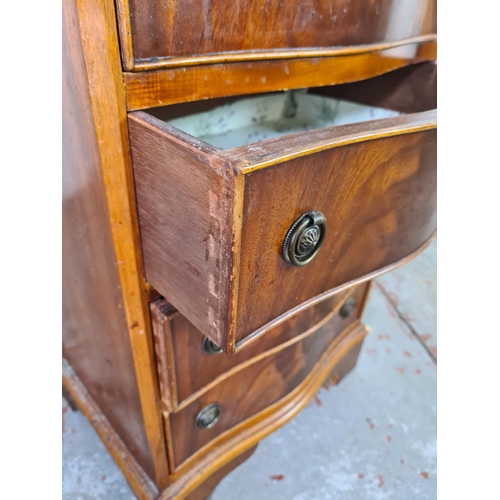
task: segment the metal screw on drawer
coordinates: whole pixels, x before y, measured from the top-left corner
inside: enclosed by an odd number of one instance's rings
[[[342,318],[346,318],[350,316],[356,304],[355,297],[351,297],[346,300],[346,301],[341,308],[339,312],[339,314]]]
[[[202,347],[203,350],[206,354],[213,355],[222,353],[222,349],[217,346],[214,342],[207,337],[206,336],[203,340]]]
[[[219,403],[214,403],[207,406],[200,411],[196,418],[195,424],[197,428],[204,429],[208,429],[214,426],[217,422],[219,418],[221,413],[221,409]]]
[[[326,229],[326,218],[320,211],[310,211],[300,216],[292,225],[287,232],[284,239],[282,249],[283,257],[286,262],[298,267],[304,266],[313,260],[317,254],[324,240]]]

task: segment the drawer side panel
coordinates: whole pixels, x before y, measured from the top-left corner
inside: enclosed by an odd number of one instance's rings
[[[129,129],[146,278],[159,291],[184,315],[225,351],[228,347],[228,305],[231,299],[230,292],[233,253],[232,249],[233,227],[232,213],[234,199],[233,178],[227,178],[223,171],[210,167],[211,151],[183,141],[159,128],[161,122],[143,113],[129,115]]]

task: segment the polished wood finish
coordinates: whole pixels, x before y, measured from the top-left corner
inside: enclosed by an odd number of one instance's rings
[[[238,310],[236,316],[236,341],[241,340],[269,321],[310,298],[383,267],[408,255],[432,236],[436,228],[436,131],[427,131],[350,145],[321,152],[261,170],[246,178],[245,187],[244,223],[242,231]],[[326,217],[328,229],[322,248],[316,258],[302,269],[287,265],[279,253],[284,233],[299,215],[313,209],[321,211]]]
[[[348,53],[332,57],[248,62],[164,69],[150,72],[124,73],[127,96],[127,106],[129,110],[136,110],[205,99],[282,90],[341,84],[371,78],[413,64],[435,60],[437,56],[437,45],[435,41],[424,41],[420,43],[412,43],[389,49],[372,47],[361,53]]]
[[[221,151],[172,127],[144,112],[132,113],[129,118],[130,134],[146,273],[147,279],[192,323],[227,353],[232,353],[240,342],[255,331],[302,302],[378,270],[408,256],[432,237],[436,228],[436,111],[423,111],[419,101],[418,112],[386,119],[327,128],[281,137],[234,149]],[[321,210],[327,216],[328,232],[322,249],[314,261],[304,268],[293,268],[282,259],[280,248],[286,231],[298,216],[312,209]],[[435,80],[428,92],[435,95]],[[417,86],[419,78],[405,86]]]
[[[435,0],[378,0],[345,6],[343,0],[311,3],[243,0],[236,6],[214,0],[186,9],[187,0],[147,0],[135,2],[102,0],[63,0],[63,355],[63,391],[91,422],[138,497],[147,500],[203,500],[223,476],[249,456],[259,441],[295,416],[307,404],[327,377],[335,384],[355,365],[367,329],[359,322],[371,278],[411,259],[430,241],[435,225],[435,65]],[[219,150],[159,122],[157,116],[185,115],[189,101],[315,86],[311,91],[395,109],[408,114],[392,119],[310,132],[227,151]],[[337,236],[321,250],[316,268],[284,269],[278,251],[282,231],[300,211],[318,203],[328,207],[329,233]],[[197,410],[216,398],[223,402],[223,418],[206,434],[192,427]],[[208,358],[199,351],[203,331],[230,353]],[[359,306],[350,318],[340,319],[337,312],[350,293],[358,296]],[[190,104],[195,111],[221,101]],[[127,117],[127,110],[153,109]],[[134,170],[131,163],[129,132],[133,143]],[[140,234],[135,199],[141,208]],[[144,248],[148,277],[147,282],[142,260]],[[272,8],[262,17],[258,6]],[[269,222],[269,235],[263,229],[263,221]],[[313,16],[300,16],[301,8]],[[324,17],[331,4],[331,18]]]
[[[368,331],[365,327],[359,325],[345,332],[334,341],[330,347],[300,386],[275,404],[239,425],[233,436],[216,446],[211,447],[205,455],[188,469],[188,474],[184,469],[174,474],[175,482],[162,493],[161,500],[180,499],[188,492],[202,483],[211,472],[261,440],[272,432],[286,423],[305,407],[331,371],[362,342]]]
[[[84,28],[87,11],[84,7],[79,11],[80,25],[75,2],[67,0],[63,4],[63,278],[63,354],[111,425],[121,437],[130,453],[150,478],[156,480],[158,476],[145,423],[144,411],[147,406],[141,397],[138,381],[139,376],[134,367],[134,352],[129,338],[125,300],[113,236],[112,219],[108,202],[109,190],[103,177],[104,162],[116,158],[111,144],[104,151],[102,142],[113,142],[112,131],[100,129],[98,135],[95,128],[96,108],[111,107],[110,99],[97,104],[92,98],[87,79],[88,65],[80,30]],[[102,61],[104,46],[100,47]],[[158,436],[163,436],[159,427]]]
[[[241,382],[248,387],[257,387],[259,382],[263,380],[258,373],[252,373],[256,366],[266,367],[266,372],[274,382],[281,380],[276,387],[268,387],[266,382],[265,397],[270,400],[277,400],[265,408],[256,400],[255,405],[263,409],[255,413],[254,408],[249,408],[244,405],[246,398],[237,388],[234,402],[228,401],[226,408],[230,414],[225,418],[227,428],[221,435],[216,427],[224,422],[222,416],[216,425],[200,436],[201,431],[194,428],[194,420],[195,414],[192,405],[180,410],[185,416],[193,416],[193,420],[188,419],[180,420],[177,413],[165,413],[165,422],[169,445],[170,464],[186,456],[186,460],[175,469],[174,476],[178,476],[180,485],[186,472],[202,466],[209,457],[214,460],[227,453],[231,454],[257,442],[290,419],[308,403],[325,379],[345,356],[362,342],[368,331],[360,322],[356,322],[339,335],[331,332],[327,335],[334,339],[329,346],[321,336],[311,336],[284,349],[273,355],[248,365],[245,371],[238,371],[234,377],[243,377],[246,373],[250,378]],[[187,441],[175,440],[174,430],[189,430],[191,434]],[[302,367],[296,364],[308,363],[307,357],[316,358],[316,363],[311,364],[309,372],[304,376]],[[227,424],[233,420],[237,422],[246,414],[252,415],[237,423]],[[220,394],[217,386],[211,392],[212,397]],[[319,353],[318,344],[323,344],[323,352]],[[281,390],[285,396],[277,396]],[[202,394],[200,399],[209,397]],[[197,449],[196,454],[188,456]],[[211,402],[218,400],[207,398]],[[221,384],[228,384],[225,379]],[[249,394],[256,394],[252,389]],[[225,401],[229,398],[226,392]],[[302,380],[294,388],[298,380]],[[301,346],[305,348],[303,352]]]
[[[280,400],[303,382],[331,343],[341,333],[333,319],[317,329],[314,333],[275,352],[262,358],[250,360],[237,370],[233,369],[224,378],[177,411],[166,415],[167,434],[171,441],[172,451],[171,462],[176,469],[196,452],[198,458],[209,443],[214,446],[230,436],[234,427]],[[197,415],[204,407],[215,402],[220,403],[222,410],[218,422],[209,429],[197,429],[194,424]]]
[[[127,0],[118,0],[119,20],[123,57],[125,69],[147,69],[169,65],[205,64],[216,61],[234,61],[252,59],[270,59],[292,57],[303,55],[326,55],[334,48],[386,43],[436,34],[436,0],[360,0],[356,2],[346,2],[342,0],[315,0],[311,2],[267,0],[242,0],[234,4],[221,0],[211,0],[194,4],[189,0],[150,0],[139,2]]]
[[[244,452],[252,451],[258,442],[293,418],[310,400],[328,376],[337,384],[354,366],[363,340],[368,331],[358,323],[337,338],[306,378],[295,390],[273,405],[252,418],[242,423],[234,434],[218,446],[211,446],[205,455],[191,465],[189,469],[171,473],[171,484],[159,494],[155,486],[143,471],[92,398],[67,362],[63,361],[63,385],[96,430],[140,500],[180,500],[188,498],[190,493],[199,490],[203,491],[203,483],[208,480],[208,490],[234,466],[241,462],[238,457],[246,458]],[[216,480],[212,482],[212,477],[216,475]]]
[[[223,377],[228,377],[233,369],[257,357],[268,356],[271,351],[279,350],[300,338],[311,335],[328,322],[330,328],[340,332],[360,316],[369,284],[363,284],[357,287],[339,293],[290,317],[269,330],[247,348],[238,350],[234,355],[230,356],[223,353],[213,355],[205,353],[202,347],[205,336],[164,299],[159,299],[151,305],[153,326],[155,336],[156,356],[162,389],[163,398],[168,409],[177,409],[179,405],[184,406],[201,392],[206,390]],[[355,306],[349,317],[341,317],[339,311],[350,296],[355,300]]]
[[[63,0],[64,50],[68,52],[63,61],[67,92],[63,107],[67,122],[63,129],[67,135],[62,139],[68,154],[63,159],[63,174],[67,184],[64,190],[64,215],[63,232],[65,241],[64,280],[64,311],[63,354],[115,429],[158,488],[163,489],[168,481],[168,468],[161,415],[158,409],[159,397],[148,309],[149,287],[144,282],[126,120],[125,92],[122,79],[113,1],[109,0]]]

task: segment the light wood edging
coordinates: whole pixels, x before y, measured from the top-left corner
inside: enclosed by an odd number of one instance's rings
[[[148,310],[149,291],[143,276],[141,248],[135,202],[126,115],[126,102],[120,60],[114,4],[112,0],[76,0],[80,34],[87,76],[93,120],[99,146],[99,154],[104,181],[111,228],[123,298],[146,435],[153,459],[157,484],[161,490],[168,484],[168,476],[164,434],[160,411],[160,400]]]
[[[158,498],[158,491],[153,483],[148,477],[121,440],[92,398],[67,361],[63,359],[62,364],[62,376],[63,386],[67,391],[82,413],[95,429],[103,443],[119,467],[121,471],[139,499],[144,500],[153,500]]]
[[[437,110],[431,110],[409,114],[403,114],[395,117],[317,129],[266,140],[244,146],[222,150],[188,134],[143,111],[131,112],[128,119],[138,122],[142,126],[175,142],[190,150],[196,150],[203,162],[222,175],[232,172],[245,175],[274,165],[319,152],[352,144],[437,129]],[[235,209],[234,218],[235,226],[241,226],[241,216],[237,210],[238,206],[242,207],[244,184],[238,184],[235,188]]]
[[[117,15],[119,35],[119,43],[121,50],[123,70],[133,70],[135,63],[135,59],[133,53],[133,49],[132,32],[130,10],[128,0],[124,0],[115,2]]]
[[[175,376],[173,346],[172,348],[171,316],[166,317],[163,311],[155,305],[151,303],[150,312],[153,321],[162,325],[161,331],[157,331],[153,328],[153,333],[155,344],[157,364],[156,363],[161,395],[161,400],[165,409],[170,412],[176,408],[177,394],[177,386]],[[165,367],[162,360],[166,360],[166,365]]]
[[[168,68],[223,63],[280,59],[289,59],[319,57],[335,57],[351,55],[357,55],[391,49],[406,45],[433,41],[437,41],[437,35],[429,34],[389,42],[348,46],[338,46],[322,48],[315,47],[311,48],[282,49],[224,52],[202,55],[195,55],[187,57],[157,57],[153,63],[151,59],[140,59],[133,62],[132,71],[149,71],[161,68]],[[127,3],[127,10],[129,3],[125,0],[121,0]],[[127,19],[128,27],[131,19]]]
[[[229,64],[215,64],[200,66],[166,68],[143,72],[124,72],[127,99],[127,109],[131,111],[150,108],[172,104],[220,97],[269,92],[291,89],[341,84],[368,79],[416,63],[435,60],[437,56],[437,44],[435,40],[417,42],[382,50],[325,57],[307,57],[291,59],[276,59],[264,61],[233,62]],[[410,57],[406,53],[415,53]]]
[[[420,132],[437,128],[437,111],[428,111],[367,122],[332,127],[289,135],[290,143],[295,136],[299,139],[293,148],[287,149],[279,145],[275,138],[255,144],[227,150],[217,154],[224,158],[234,158],[235,166],[243,175],[280,163],[319,152],[356,143],[403,135]],[[259,159],[259,151],[263,152],[263,158]]]
[[[195,464],[191,461],[189,471],[185,466],[175,472],[174,481],[161,495],[160,500],[181,500],[208,477],[230,460],[257,443],[290,420],[305,407],[334,367],[349,351],[363,340],[369,330],[359,323],[347,332],[340,341],[334,341],[299,387],[295,389],[279,401],[220,436],[216,441],[225,440],[219,444],[212,442],[213,449]],[[229,432],[231,437],[227,439]]]
[[[385,267],[361,277],[334,288],[326,291],[302,303],[271,321],[237,343],[236,348],[236,352],[243,348],[262,336],[268,331],[304,310],[329,298],[333,295],[367,281],[370,281],[405,264],[417,256],[425,250],[436,237],[437,233],[435,231],[427,241],[412,253],[400,260]]]
[[[291,345],[296,343],[313,334],[323,326],[336,315],[347,299],[351,294],[350,292],[355,290],[347,290],[339,303],[317,323],[299,335],[251,358],[233,367],[229,370],[220,375],[184,400],[177,405],[177,410],[180,410],[192,403],[196,399],[206,392],[226,379],[234,375],[238,372],[259,361]]]
[[[168,322],[168,327],[170,331],[168,335],[166,335],[166,346],[165,344],[166,356],[167,362],[169,366],[167,367],[168,371],[169,383],[171,398],[171,402],[173,409],[177,408],[178,395],[177,394],[177,383],[175,369],[175,360],[174,351],[172,343],[171,318]]]
[[[359,309],[358,313],[358,317],[362,318],[364,311],[365,307],[368,300],[372,285],[373,282],[370,280],[367,284],[365,290]]]
[[[235,353],[235,332],[238,301],[239,279],[240,275],[239,271],[241,258],[241,239],[243,220],[244,190],[245,186],[245,180],[244,176],[233,174],[234,184],[234,199],[231,207],[232,219],[232,226],[233,230],[232,235],[231,251],[232,259],[230,275],[229,279],[230,283],[229,291],[230,295],[229,300],[229,312],[228,323],[229,325],[227,351],[229,355]]]

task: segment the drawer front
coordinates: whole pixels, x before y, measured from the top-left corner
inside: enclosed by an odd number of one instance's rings
[[[122,48],[127,69],[134,69],[134,63],[140,66],[148,62],[148,67],[252,59],[260,58],[299,57],[328,53],[325,49],[392,42],[436,34],[436,0],[360,0],[347,2],[343,0],[316,0],[312,2],[271,0],[228,2],[224,0],[212,0],[208,2],[153,0],[134,2],[127,0],[117,0]]]
[[[291,310],[322,300],[339,289],[402,262],[431,239],[436,229],[436,152],[435,65],[424,65],[366,83],[366,89],[385,87],[396,96],[385,101],[394,109],[409,113],[395,117],[308,131],[223,151],[189,135],[144,112],[131,113],[129,120],[131,145],[146,277],[188,320],[226,352],[231,353],[248,337]],[[292,224],[302,215],[311,211],[321,212],[327,220],[321,249],[309,264],[299,268],[285,260],[283,246]],[[384,93],[372,92],[373,99],[384,99]],[[363,92],[363,99],[369,99],[370,92]]]
[[[325,151],[260,170],[246,179],[245,186],[238,303],[236,318],[236,342],[240,341],[269,320],[326,291],[396,262],[410,254],[432,235],[436,228],[436,135],[434,130],[380,140],[375,140]],[[297,217],[312,210],[318,211],[325,215],[327,229],[324,242],[317,255],[306,267],[295,267],[286,262],[280,254],[283,237]]]
[[[207,390],[193,401],[174,412],[165,414],[165,421],[167,437],[170,443],[170,459],[175,469],[186,464],[186,461],[196,460],[208,450],[220,444],[240,431],[242,425],[251,425],[250,418],[255,417],[258,421],[260,412],[274,411],[273,405],[281,401],[285,403],[287,395],[294,396],[293,391],[300,388],[308,376],[319,376],[314,370],[340,350],[342,358],[351,348],[358,348],[367,330],[357,321],[341,335],[330,321],[313,334],[279,351],[233,371],[229,376]],[[214,414],[210,415],[210,411],[214,411],[214,404],[219,413],[218,420],[213,421]],[[340,343],[348,349],[338,347]],[[327,370],[321,377],[329,375]]]
[[[293,342],[297,337],[310,335],[328,322],[333,331],[340,333],[350,324],[360,317],[370,284],[363,284],[347,291],[343,291],[320,303],[309,307],[275,326],[247,345],[236,351],[235,355],[228,355],[220,351],[214,353],[213,346],[207,345],[208,339],[184,317],[169,305],[165,299],[157,299],[151,306],[156,348],[156,357],[160,374],[162,398],[169,408],[175,408],[181,403],[231,369],[257,356],[265,355],[270,349],[280,349],[284,343]]]

